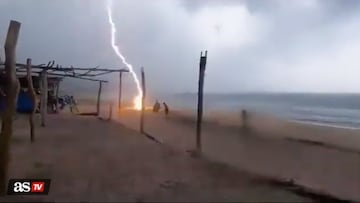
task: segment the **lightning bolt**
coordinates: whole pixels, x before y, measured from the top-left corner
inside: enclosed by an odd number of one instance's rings
[[[137,110],[141,110],[142,99],[143,92],[138,78],[131,64],[127,62],[126,58],[122,55],[119,48],[116,43],[116,34],[117,30],[114,22],[112,16],[112,4],[113,6],[112,0],[108,0],[107,3],[107,7],[108,19],[111,29],[111,45],[114,51],[123,64],[127,67],[136,85],[138,93],[136,97],[134,99],[134,108]]]

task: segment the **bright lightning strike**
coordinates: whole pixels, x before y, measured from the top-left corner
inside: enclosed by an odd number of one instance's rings
[[[107,10],[109,23],[111,27],[111,43],[112,47],[116,54],[121,60],[123,64],[125,64],[132,76],[136,85],[138,91],[138,95],[134,98],[134,108],[137,110],[141,110],[142,102],[142,94],[143,94],[141,86],[136,74],[134,71],[133,66],[126,61],[126,59],[121,53],[118,46],[116,44],[116,31],[117,33],[116,27],[112,18],[112,0],[108,0],[107,6]]]

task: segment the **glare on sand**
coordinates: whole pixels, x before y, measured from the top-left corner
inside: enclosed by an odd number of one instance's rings
[[[142,105],[142,95],[138,94],[140,95],[138,95],[133,99],[132,103],[128,104],[124,106],[123,107],[124,110],[141,111]],[[145,106],[144,109],[147,110],[152,110],[153,107],[151,106],[146,106],[146,101],[144,105]]]
[[[139,95],[135,97],[133,101],[133,104],[129,106],[124,107],[124,109],[129,110],[141,111],[142,105],[142,99],[141,95]],[[150,106],[146,106],[146,103],[144,109],[146,110],[150,110],[153,108]]]
[[[138,95],[134,98],[134,107],[132,107],[136,110],[140,111],[141,110],[142,102],[142,98],[140,94]]]
[[[122,109],[126,110],[139,111],[141,111],[141,106],[140,109],[137,109],[133,106],[126,106]],[[145,106],[144,108],[146,111],[151,110],[152,110],[153,107],[151,106]]]

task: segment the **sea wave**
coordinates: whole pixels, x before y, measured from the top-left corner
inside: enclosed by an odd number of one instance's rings
[[[343,123],[343,125],[335,123],[327,123],[319,121],[305,120],[290,120],[293,122],[306,124],[319,126],[323,126],[336,128],[345,129],[356,130],[360,130],[360,127],[345,125]]]
[[[270,114],[284,119],[293,121],[304,122],[311,124],[328,126],[342,128],[360,128],[360,95],[323,94],[260,94],[250,95],[242,94],[244,95],[227,96],[225,95],[207,96],[204,101],[205,111],[220,110],[235,110],[246,109],[253,112]],[[196,109],[197,100],[196,96],[191,96],[193,97],[178,98],[174,101],[177,107],[191,107],[192,109]]]

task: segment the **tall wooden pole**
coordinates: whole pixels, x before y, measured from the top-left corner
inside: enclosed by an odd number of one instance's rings
[[[205,56],[201,51],[200,61],[199,72],[198,91],[198,99],[197,114],[197,118],[196,137],[196,148],[197,152],[201,152],[202,145],[201,144],[201,135],[202,127],[203,107],[203,93],[204,79],[206,66],[207,56],[207,51],[205,51]]]
[[[112,119],[113,103],[110,103],[109,108],[109,115],[108,120],[111,121]]]
[[[142,66],[141,70],[142,92],[141,105],[141,109],[140,126],[140,132],[143,133],[144,133],[144,121],[145,105],[146,91],[145,76],[144,69]]]
[[[121,108],[121,104],[122,92],[122,72],[120,72],[119,75],[119,88],[118,103],[118,110],[120,113]]]
[[[47,108],[48,104],[47,105],[48,97],[48,87],[47,74],[47,70],[43,70],[40,74],[41,82],[40,80],[41,88],[41,103],[40,107],[41,119],[41,126],[44,127],[45,127],[46,123]]]
[[[31,65],[31,60],[29,57],[27,60],[27,73],[28,91],[28,95],[30,96],[32,103],[32,111],[29,115],[30,133],[30,138],[31,142],[34,142],[35,138],[35,132],[34,120],[36,108],[36,96],[35,91],[33,85]]]
[[[56,85],[56,89],[55,96],[56,101],[55,106],[56,104],[55,109],[56,113],[60,112],[59,111],[59,96],[60,82],[62,81],[59,80]]]
[[[98,117],[100,113],[100,107],[101,97],[102,85],[102,81],[99,81],[99,86],[97,100],[97,106],[96,113]]]
[[[4,114],[2,120],[2,124],[0,140],[0,195],[5,195],[7,190],[6,186],[7,184],[8,167],[10,146],[10,139],[12,135],[13,131],[13,117],[15,113],[16,109],[17,98],[20,86],[19,82],[16,76],[16,66],[15,68],[16,60],[16,47],[20,30],[21,24],[16,21],[11,21],[9,26],[4,49],[5,47],[5,67],[7,83],[6,94],[6,106]]]
[[[42,120],[41,110],[42,106],[42,96],[43,84],[42,79],[42,75],[41,71],[38,75],[39,80],[38,81],[39,90],[40,92],[39,104],[38,108],[39,106],[40,120]]]

